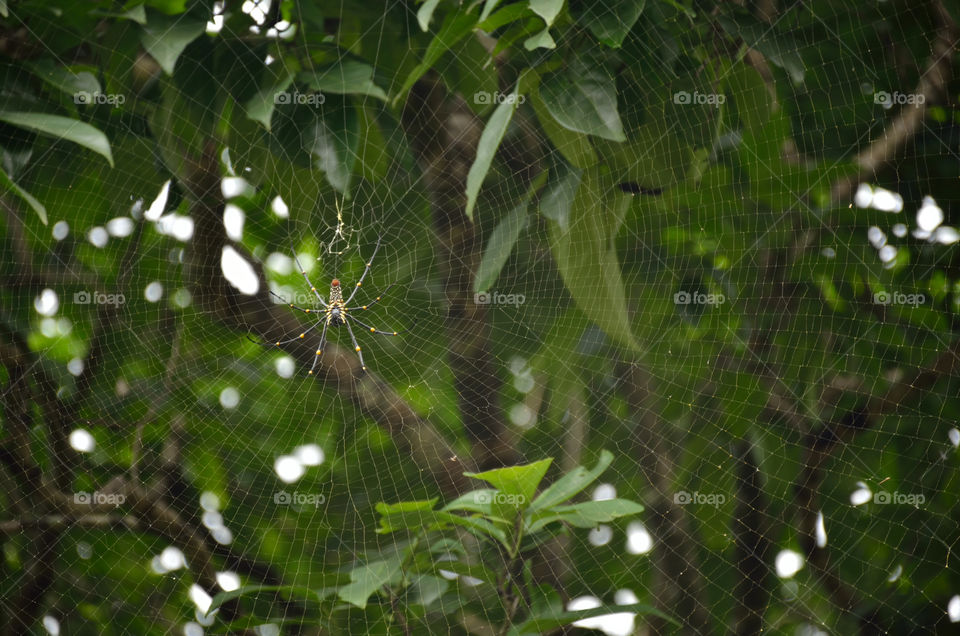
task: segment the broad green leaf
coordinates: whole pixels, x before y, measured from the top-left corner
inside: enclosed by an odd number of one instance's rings
[[[508,495],[515,495],[524,499],[519,503],[523,508],[531,503],[536,490],[552,462],[552,458],[548,458],[533,463],[495,469],[479,473],[465,472],[465,476],[486,481],[502,492]]]
[[[112,168],[113,160],[109,142],[104,134],[96,128],[84,122],[70,118],[42,113],[0,111],[0,120],[15,126],[31,130],[44,135],[71,141],[96,152],[107,159]]]
[[[78,95],[93,95],[101,92],[100,84],[96,77],[89,71],[74,71],[66,67],[57,65],[51,60],[44,59],[29,65],[34,74],[46,83],[64,93],[75,97],[75,102]]]
[[[626,296],[619,263],[610,235],[610,224],[624,216],[618,209],[630,205],[631,197],[619,192],[611,180],[600,178],[595,169],[584,174],[570,210],[569,228],[564,229],[559,222],[549,223],[549,232],[554,258],[566,286],[579,308],[611,338],[621,344],[636,350],[640,347],[633,334],[627,312]]]
[[[564,0],[530,0],[529,5],[531,10],[538,15],[542,17],[548,27],[552,25],[556,17],[563,8]]]
[[[560,521],[579,528],[593,528],[602,523],[607,523],[617,518],[637,514],[645,510],[641,504],[626,499],[608,499],[610,500],[590,501],[576,504],[556,506],[531,515],[528,532],[533,533],[538,531],[548,524]]]
[[[400,100],[421,76],[429,70],[440,58],[448,50],[472,31],[476,24],[476,18],[468,12],[452,12],[445,19],[443,24],[428,46],[422,61],[407,77],[400,89],[393,99],[394,105]]]
[[[43,224],[47,226],[48,222],[46,209],[43,204],[29,193],[21,188],[9,177],[5,171],[0,170],[0,183],[3,187],[3,189],[11,191],[27,203],[38,215]]]
[[[271,82],[264,86],[245,103],[244,108],[249,118],[263,125],[266,130],[270,131],[272,115],[276,107],[278,95],[288,89],[294,79],[292,74],[287,73],[278,78],[271,78]]]
[[[365,608],[368,598],[385,585],[399,583],[401,576],[401,563],[400,558],[392,559],[373,562],[355,569],[351,573],[351,583],[342,587],[338,591],[339,598],[361,609]]]
[[[0,16],[5,18],[9,17],[9,13],[7,4],[7,0],[0,0]],[[491,0],[488,0],[488,4],[489,2]]]
[[[408,501],[391,504],[380,502],[376,504],[375,508],[378,513],[382,515],[387,515],[403,513],[414,511],[432,511],[438,500],[434,498],[427,500]]]
[[[524,41],[524,48],[529,51],[539,48],[553,49],[556,48],[556,44],[549,32],[549,28],[545,28],[540,32],[530,37]]]
[[[799,53],[800,46],[797,40],[791,35],[777,30],[772,26],[752,16],[741,14],[735,16],[719,15],[716,20],[728,34],[741,37],[747,45],[759,51],[774,64],[784,69],[790,76],[794,83],[802,83],[805,73],[805,66],[802,58]]]
[[[478,144],[476,157],[468,173],[466,188],[467,200],[465,213],[469,219],[473,221],[473,211],[480,188],[489,170],[495,153],[500,144],[519,101],[518,89],[515,89],[508,97],[499,104],[490,117],[485,127]]]
[[[439,2],[439,0],[426,0],[417,12],[417,17],[418,23],[422,31],[427,32],[433,13]]]
[[[463,576],[469,576],[487,583],[495,583],[497,579],[496,575],[491,570],[480,563],[474,564],[465,563],[459,560],[443,560],[431,559],[428,563],[418,567],[414,566],[413,571],[418,572],[430,572],[439,574],[441,570],[454,573]]]
[[[650,615],[660,617],[679,627],[678,622],[670,616],[647,604],[636,603],[623,605],[607,605],[583,610],[567,611],[551,616],[543,616],[533,617],[510,629],[509,634],[519,636],[525,634],[540,634],[552,632],[578,621],[594,617],[627,612],[642,615]]]
[[[486,20],[499,3],[502,0],[485,0],[485,2],[479,19],[482,22]]]
[[[689,145],[680,139],[664,124],[665,120],[657,113],[654,120],[643,124],[630,133],[631,139],[624,143],[617,143],[604,140],[595,140],[595,145],[601,157],[610,166],[612,175],[620,182],[632,182],[648,188],[665,188],[681,183],[691,163],[692,155]]]
[[[590,143],[589,138],[583,133],[574,131],[560,125],[551,115],[539,94],[539,90],[531,92],[530,97],[532,107],[547,137],[565,159],[573,165],[582,170],[588,169],[597,163],[597,155]]]
[[[771,97],[765,82],[758,72],[744,63],[739,63],[726,75],[725,79],[735,103],[738,116],[745,133],[757,134],[769,118],[772,109]]]
[[[324,109],[323,117],[316,117],[301,133],[303,147],[307,148],[315,160],[313,165],[325,173],[327,180],[337,191],[346,194],[350,188],[359,142],[359,120],[355,108],[345,103],[340,107],[332,106]]]
[[[561,230],[566,231],[569,227],[572,207],[583,176],[583,172],[561,161],[556,161],[546,188],[540,200],[539,211],[544,217],[556,222]]]
[[[206,21],[191,16],[181,15],[176,17],[154,14],[150,18],[141,35],[141,42],[147,51],[168,75],[172,75],[177,60],[186,47],[205,32]]]
[[[323,93],[348,94],[359,94],[371,96],[386,101],[387,96],[383,89],[376,85],[373,81],[374,70],[372,66],[357,60],[348,59],[323,69],[302,73],[300,77],[314,89]]]
[[[614,0],[602,4],[596,3],[584,3],[584,6],[576,20],[585,25],[600,42],[612,48],[619,48],[644,9],[645,0]]]
[[[101,16],[134,21],[141,25],[147,24],[147,18],[144,5],[139,4],[126,11],[120,11],[98,10],[92,11],[91,14]]]
[[[474,292],[486,291],[494,283],[512,251],[520,234],[527,226],[529,222],[528,207],[534,192],[541,187],[546,179],[547,174],[544,172],[536,178],[518,205],[505,216],[490,235],[474,280]]]
[[[597,136],[614,141],[626,141],[617,106],[617,93],[614,81],[602,68],[578,59],[566,69],[544,76],[540,86],[540,95],[548,111],[560,125],[571,130]]]
[[[525,16],[529,16],[529,9],[527,5],[522,2],[518,2],[506,6],[488,18],[485,14],[481,16],[481,22],[477,27],[486,32],[492,32]]]
[[[592,470],[582,466],[578,466],[564,475],[537,496],[530,507],[531,511],[542,510],[569,500],[593,483],[609,466],[613,460],[613,454],[603,449],[597,464]]]

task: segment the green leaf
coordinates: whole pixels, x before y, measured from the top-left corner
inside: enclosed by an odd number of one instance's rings
[[[530,507],[531,511],[546,509],[570,499],[585,489],[605,471],[613,461],[613,455],[608,450],[603,450],[597,463],[593,469],[588,469],[583,466],[578,466],[563,476],[538,495]]]
[[[90,72],[86,71],[75,72],[69,68],[57,65],[51,60],[45,59],[30,64],[29,67],[36,76],[54,88],[66,94],[74,96],[81,94],[93,95],[101,92],[100,84],[96,77]]]
[[[594,528],[601,523],[607,523],[617,518],[637,514],[643,511],[644,507],[639,503],[623,499],[608,499],[610,500],[591,501],[568,505],[556,506],[531,515],[528,530],[530,534],[538,531],[548,524],[560,521],[579,528]]]
[[[556,222],[561,230],[565,231],[569,228],[570,220],[570,215],[575,197],[581,183],[583,172],[572,167],[561,161],[556,161],[556,166],[552,171],[550,180],[540,200],[539,211],[544,217]]]
[[[529,5],[531,10],[538,15],[542,17],[548,27],[552,25],[557,16],[563,8],[564,0],[530,0]]]
[[[647,604],[636,603],[624,605],[608,605],[582,610],[562,612],[552,616],[543,616],[533,617],[512,628],[510,633],[518,635],[527,634],[539,634],[551,632],[580,620],[611,614],[627,612],[636,614],[657,616],[679,626],[678,622],[670,616]]]
[[[207,21],[186,15],[170,16],[154,14],[150,18],[141,35],[141,42],[147,51],[168,75],[172,75],[177,60],[186,47],[194,40],[205,32]]]
[[[565,159],[573,165],[582,170],[588,169],[597,163],[597,155],[590,143],[589,138],[583,133],[574,131],[560,125],[550,114],[540,95],[538,90],[531,92],[530,96],[533,109],[547,137]]]
[[[344,104],[339,109],[335,106],[324,110],[324,116],[315,118],[301,133],[304,146],[315,159],[315,166],[324,172],[329,183],[338,191],[345,194],[349,190],[359,144],[359,119],[355,109],[348,104]]]
[[[540,85],[540,95],[548,111],[560,125],[567,129],[597,136],[614,141],[626,141],[617,106],[617,93],[614,81],[602,68],[595,64],[590,64],[578,59],[568,68],[545,76]]]
[[[485,0],[484,6],[481,12],[480,18],[479,18],[481,22],[485,21],[496,7],[501,0]]]
[[[619,48],[644,9],[645,0],[613,0],[602,4],[585,3],[581,15],[577,16],[577,21],[585,25],[600,42],[612,48]]]
[[[365,608],[368,598],[385,585],[398,583],[402,575],[400,558],[376,561],[354,569],[351,573],[351,583],[340,588],[337,594],[343,600],[361,609]]]
[[[278,94],[288,89],[294,79],[292,74],[287,73],[278,78],[270,77],[270,82],[264,86],[244,104],[244,108],[249,118],[263,125],[266,130],[270,131],[272,115],[276,107]]]
[[[560,222],[549,223],[549,231],[554,258],[566,286],[579,308],[610,337],[622,345],[638,350],[639,346],[633,335],[627,311],[626,296],[618,259],[611,240],[611,224],[624,217],[621,209],[630,205],[631,197],[620,193],[610,178],[601,179],[595,169],[585,173],[570,209],[569,228],[564,228]]]
[[[440,0],[426,0],[417,12],[417,17],[418,23],[422,31],[427,32],[433,13]]]
[[[9,13],[7,4],[7,0],[0,0],[0,16],[5,18],[9,17]]]
[[[524,41],[524,48],[529,51],[539,48],[552,49],[556,48],[556,44],[549,32],[547,27],[540,32],[530,37]]]
[[[748,46],[755,49],[764,54],[771,62],[787,71],[794,83],[800,83],[804,80],[805,68],[803,60],[799,53],[799,44],[793,36],[774,30],[774,27],[751,16],[739,14],[735,16],[718,15],[717,21],[728,34],[741,37]]]
[[[529,222],[529,217],[527,211],[530,200],[535,191],[541,187],[546,179],[547,173],[543,172],[533,182],[521,201],[498,225],[491,234],[476,273],[473,289],[475,293],[487,290],[496,280],[503,266],[509,257],[520,234],[527,226]]]
[[[500,468],[478,473],[464,472],[465,476],[486,481],[502,492],[508,495],[515,495],[523,498],[520,503],[521,507],[525,507],[531,503],[538,486],[552,462],[552,458],[548,458],[528,464]]]
[[[505,25],[513,22],[521,18],[529,15],[529,10],[528,6],[521,2],[510,4],[491,16],[487,17],[486,13],[482,14],[480,19],[481,21],[478,27],[482,30],[489,33],[494,31]]]
[[[518,85],[510,96],[499,104],[490,117],[485,127],[478,144],[476,157],[469,171],[467,178],[466,192],[467,196],[466,215],[473,222],[473,211],[480,188],[489,170],[495,153],[500,144],[519,102]]]
[[[117,19],[130,20],[139,24],[143,25],[147,24],[147,18],[144,5],[139,4],[126,11],[120,11],[98,10],[91,11],[92,15],[115,18]]]
[[[82,121],[60,116],[41,113],[0,111],[0,120],[15,126],[31,130],[47,136],[68,140],[94,151],[106,158],[112,168],[113,160],[109,142],[105,135],[98,129]]]
[[[325,93],[344,94],[359,94],[371,96],[386,101],[388,97],[383,90],[373,82],[374,67],[357,60],[348,59],[339,63],[329,66],[324,69],[302,73],[300,78],[309,84],[312,89]]]
[[[476,25],[476,18],[468,12],[453,12],[446,17],[443,24],[427,48],[423,61],[413,69],[407,77],[398,93],[393,98],[394,105],[406,94],[416,81],[434,65],[444,53],[471,32]]]
[[[7,190],[11,191],[27,203],[38,215],[44,225],[48,225],[48,219],[46,209],[43,204],[29,193],[21,188],[9,177],[5,171],[0,170],[0,184]]]

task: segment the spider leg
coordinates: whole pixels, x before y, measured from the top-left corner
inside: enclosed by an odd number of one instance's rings
[[[398,335],[403,332],[387,331],[379,330],[369,325],[349,314],[347,314],[347,318],[351,319],[355,321],[360,325],[365,328],[369,331],[376,334],[383,335],[394,336]]]
[[[327,331],[329,324],[324,320],[324,325],[322,330],[320,342],[315,354],[314,360],[308,375],[313,375],[316,365],[323,353],[324,348],[326,343],[326,337]]]
[[[304,338],[306,334],[313,330],[313,329],[321,323],[318,321],[309,327],[297,336],[286,340],[271,342],[258,342],[248,337],[253,342],[261,346],[270,347],[275,347],[293,342]]]
[[[327,303],[313,285],[308,278],[305,270],[300,263],[295,250],[291,244],[291,249],[298,269],[302,275],[313,293],[324,308],[328,307]]]
[[[363,281],[370,269],[380,245],[382,236],[379,236],[374,250],[366,265],[365,269],[359,280],[356,284],[353,291],[344,303],[349,304],[361,286]]]
[[[365,310],[380,301],[387,293],[397,282],[393,282],[374,300],[366,305],[355,307],[348,307],[346,311],[357,310]]]
[[[305,313],[310,314],[318,315],[323,312],[319,312],[315,309],[304,308],[297,306],[292,303],[288,303],[283,297],[275,293],[271,290],[269,293],[280,300],[291,308],[298,310]],[[323,306],[326,308],[326,305]]]
[[[366,368],[361,351],[361,348],[358,344],[354,334],[348,320],[344,322],[347,328],[355,350],[357,352],[361,365],[362,370],[365,372]]]

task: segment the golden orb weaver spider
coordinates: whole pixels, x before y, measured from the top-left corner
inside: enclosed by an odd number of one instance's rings
[[[403,332],[379,330],[365,323],[350,312],[366,310],[380,301],[395,283],[391,283],[386,289],[371,302],[363,306],[347,307],[356,295],[371,267],[383,237],[378,237],[376,245],[370,258],[367,262],[364,271],[349,297],[344,301],[340,280],[336,278],[332,279],[328,300],[324,299],[309,279],[305,270],[300,263],[295,250],[292,249],[295,263],[322,308],[303,308],[287,301],[271,290],[270,294],[279,299],[292,308],[307,314],[318,316],[316,322],[297,336],[286,340],[280,340],[273,343],[256,343],[270,347],[276,347],[305,338],[307,333],[322,325],[320,341],[309,374],[313,375],[317,364],[323,353],[326,345],[328,328],[346,326],[363,371],[367,370],[359,344],[349,322],[351,320],[372,333],[381,335],[396,336]]]

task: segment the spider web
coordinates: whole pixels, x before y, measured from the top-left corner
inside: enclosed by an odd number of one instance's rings
[[[772,84],[742,64],[705,70],[670,65],[680,46],[650,6],[638,22],[643,44],[619,49],[626,66],[650,73],[637,92],[617,96],[627,127],[663,122],[650,147],[632,146],[646,181],[624,176],[615,196],[633,198],[598,277],[591,270],[559,272],[550,240],[556,210],[534,203],[493,284],[472,300],[483,305],[490,393],[520,454],[530,461],[551,455],[557,466],[593,465],[601,448],[618,456],[590,497],[636,499],[648,507],[639,518],[571,533],[563,581],[567,609],[664,600],[705,623],[690,631],[720,632],[747,601],[738,580],[754,580],[771,593],[760,605],[766,628],[796,634],[834,633],[859,626],[903,633],[949,628],[960,616],[954,546],[957,540],[957,384],[949,376],[867,425],[861,420],[872,399],[906,382],[948,350],[960,295],[948,264],[955,257],[954,174],[938,176],[958,145],[948,115],[933,115],[903,162],[904,193],[895,182],[855,184],[843,203],[818,209],[811,202],[832,184],[801,178],[803,160],[838,178],[853,156],[880,136],[903,104],[876,103],[875,95],[911,95],[922,69],[907,81],[880,74],[871,58],[890,39],[914,50],[931,39],[919,10],[872,5],[860,12],[822,2],[783,8],[776,42],[739,25],[726,25],[774,60]],[[213,595],[245,585],[291,585],[318,590],[342,581],[352,566],[391,551],[391,537],[378,536],[375,503],[433,498],[437,480],[334,380],[355,353],[345,328],[330,328],[334,369],[309,378],[309,366],[288,351],[259,347],[213,319],[190,287],[186,251],[196,248],[197,222],[178,183],[125,169],[124,158],[154,153],[129,123],[129,137],[114,139],[115,168],[70,157],[60,146],[35,159],[32,193],[46,204],[51,224],[44,228],[24,206],[7,215],[5,243],[26,245],[38,279],[2,290],[4,320],[25,339],[37,362],[26,371],[31,384],[47,378],[68,398],[93,374],[89,396],[64,430],[44,431],[38,411],[30,442],[54,450],[66,440],[74,502],[117,500],[110,480],[136,466],[147,483],[164,484],[149,495],[170,504],[208,543],[221,589],[204,587],[189,547],[148,530],[121,499],[116,511],[67,525],[51,548],[18,524],[43,492],[19,482],[4,498],[7,566],[21,577],[24,563],[46,562],[53,573],[40,623],[50,633],[221,633],[225,620],[205,614]],[[336,129],[357,129],[355,174],[323,161],[282,174],[260,155],[235,146],[218,153],[226,202],[223,230],[233,242],[210,272],[251,298],[268,289],[300,307],[320,310],[291,253],[325,300],[336,277],[350,295],[379,241],[379,250],[351,307],[384,298],[357,317],[397,338],[354,329],[369,370],[465,458],[473,452],[462,428],[462,397],[450,362],[455,346],[441,244],[422,166],[398,151],[406,142],[402,128],[375,115],[384,103],[371,96],[326,94],[320,111]],[[525,192],[507,166],[494,163],[473,215],[481,254]],[[588,305],[609,303],[606,284],[621,279],[636,348],[600,327]],[[256,634],[310,633],[309,600],[285,600],[268,590],[251,597],[281,608],[284,617],[255,627]],[[701,151],[702,180],[683,199],[677,169],[656,149],[665,144]],[[368,608],[330,619],[331,632],[383,633],[382,613]],[[771,165],[761,139],[778,122],[789,129],[796,161]],[[582,622],[610,634],[644,633],[645,619],[625,612]],[[503,144],[543,135],[532,113],[520,109]],[[366,59],[376,68],[392,52],[385,18],[363,36],[384,46]],[[439,633],[465,633],[465,621],[431,607],[426,623]],[[745,528],[762,530],[763,551],[754,562],[737,551]],[[549,192],[570,164],[554,147],[545,145]],[[276,107],[272,124],[278,138],[298,132],[293,108]],[[436,581],[443,604],[476,586],[454,577]],[[443,81],[464,68],[457,47],[436,64]],[[797,513],[803,486],[819,477],[813,509]],[[0,257],[8,281],[23,258],[13,247]],[[62,211],[82,192],[88,212],[74,220]],[[297,336],[279,317],[268,342]],[[261,24],[270,10],[266,1],[245,8]],[[294,164],[296,149],[278,144],[270,152]],[[199,95],[190,108],[218,117]],[[312,319],[290,309],[302,332]],[[482,85],[483,69],[459,86]],[[794,195],[785,205],[772,202],[781,190]],[[779,110],[763,94],[775,85]],[[52,452],[41,470],[56,473]],[[6,388],[5,421],[14,418]]]

